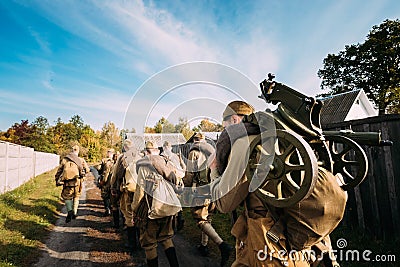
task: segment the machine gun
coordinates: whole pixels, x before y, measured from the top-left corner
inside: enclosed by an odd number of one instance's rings
[[[276,125],[274,152],[274,159],[265,178],[264,185],[269,184],[258,191],[269,204],[278,207],[286,207],[296,203],[310,194],[316,181],[318,167],[321,166],[342,178],[342,189],[348,190],[358,185],[365,179],[368,169],[368,160],[364,151],[360,145],[379,146],[392,144],[392,142],[381,140],[381,132],[355,132],[351,130],[333,131],[323,131],[320,122],[320,114],[323,102],[302,94],[286,85],[274,81],[275,75],[268,74],[268,78],[260,83],[261,93],[260,98],[264,99],[267,103],[278,104],[277,109],[271,113]],[[257,144],[256,149],[263,154],[272,155]]]

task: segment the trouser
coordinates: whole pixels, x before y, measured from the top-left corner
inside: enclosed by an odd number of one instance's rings
[[[65,204],[67,209],[67,211],[74,211],[72,212],[76,215],[78,210],[79,204],[79,197],[74,197],[74,198],[69,200],[65,200]]]
[[[120,204],[120,209],[124,217],[126,226],[129,227],[133,227],[133,220],[132,222],[133,216],[132,209],[131,205],[133,200],[134,194],[133,192],[125,191],[126,190],[122,191],[119,204]]]
[[[222,238],[221,238],[212,226],[211,223],[212,219],[212,215],[215,210],[215,206],[214,202],[209,204],[204,204],[206,205],[191,208],[192,217],[196,220],[198,226],[201,230],[202,232],[201,243],[204,247],[208,244],[208,240],[209,238],[219,245],[223,242]]]
[[[173,216],[169,216],[164,218],[156,219],[147,219],[142,222],[140,226],[140,242],[143,249],[145,250],[146,258],[151,260],[157,258],[157,246],[160,242],[166,251],[169,248],[174,246],[172,239],[174,233],[173,228]]]
[[[118,193],[112,194],[110,196],[111,207],[113,211],[119,210],[119,206],[120,196],[121,195],[120,192],[116,192]]]

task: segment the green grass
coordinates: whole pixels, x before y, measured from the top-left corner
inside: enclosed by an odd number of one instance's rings
[[[235,245],[235,240],[230,231],[232,227],[231,223],[231,219],[229,214],[224,214],[217,212],[213,215],[212,224],[214,228],[223,240],[230,244],[234,249]],[[189,241],[196,246],[200,244],[201,240],[201,232],[192,216],[189,208],[183,208],[183,216],[185,220],[185,227],[181,232],[185,239]],[[208,245],[209,247],[210,255],[215,258],[219,259],[220,255],[218,246],[210,239]],[[232,263],[234,259],[234,255],[230,259],[228,266]]]
[[[338,250],[338,256],[341,267],[372,266],[399,266],[400,258],[400,240],[398,239],[379,240],[358,229],[351,229],[345,226],[340,226],[331,233],[332,244],[334,249]],[[394,256],[391,261],[381,262],[374,261],[375,255],[387,257],[386,258]],[[341,239],[346,239],[346,246],[342,249],[337,246],[337,242]],[[357,258],[352,256],[351,251],[359,251],[359,261],[355,260]],[[365,252],[366,257],[371,261],[363,260],[362,254]],[[367,251],[371,251],[370,255]]]
[[[61,188],[55,187],[54,179],[55,169],[32,179],[15,190],[0,195],[0,266],[31,266],[33,261],[38,257],[40,253],[39,246],[44,243],[53,226],[58,218],[57,210],[60,210],[62,204],[59,199]]]

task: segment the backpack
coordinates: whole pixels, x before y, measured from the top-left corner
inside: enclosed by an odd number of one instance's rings
[[[123,178],[121,187],[126,190],[130,192],[135,192],[136,190],[137,179],[136,166],[136,161],[139,157],[131,158],[133,157],[128,157],[124,154],[121,159],[121,163],[122,165],[125,169],[125,173]]]
[[[64,164],[63,171],[61,175],[61,179],[62,181],[75,179],[80,177],[80,172],[78,167],[76,163],[67,159],[66,163]]]
[[[182,209],[180,201],[177,195],[178,188],[175,184],[177,181],[175,172],[176,170],[175,166],[165,157],[158,155],[151,155],[153,156],[148,156],[137,161],[136,170],[138,173],[141,166],[146,167],[150,169],[150,173],[144,178],[144,186],[145,194],[144,198],[148,208],[148,218],[155,219],[176,215]]]
[[[150,193],[152,198],[150,205],[149,194],[145,194],[146,201],[148,206],[148,219],[157,219],[175,215],[182,210],[180,201],[172,185],[165,179],[160,175],[153,172],[151,176],[146,178],[147,182],[150,177],[150,180],[153,184],[153,186]]]
[[[131,162],[125,169],[125,174],[123,180],[122,188],[123,188],[130,192],[134,192],[136,191],[137,181],[136,166],[136,162]]]

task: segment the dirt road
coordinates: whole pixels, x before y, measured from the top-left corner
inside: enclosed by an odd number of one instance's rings
[[[54,266],[61,267],[86,266],[90,267],[117,266],[146,266],[144,251],[140,251],[133,258],[128,254],[124,245],[127,241],[125,231],[117,232],[111,227],[111,217],[103,217],[102,198],[101,200],[100,191],[95,184],[92,176],[89,176],[84,183],[84,187],[80,202],[77,219],[67,224],[65,222],[66,211],[64,207],[54,229],[50,235],[48,240],[42,249],[43,251],[42,256],[35,265],[37,267],[43,267]],[[174,239],[180,266],[201,267],[205,266],[209,267],[218,266],[219,259],[202,257],[197,253],[195,245],[187,241],[178,232]],[[159,266],[169,266],[166,258],[160,246],[159,249]]]

